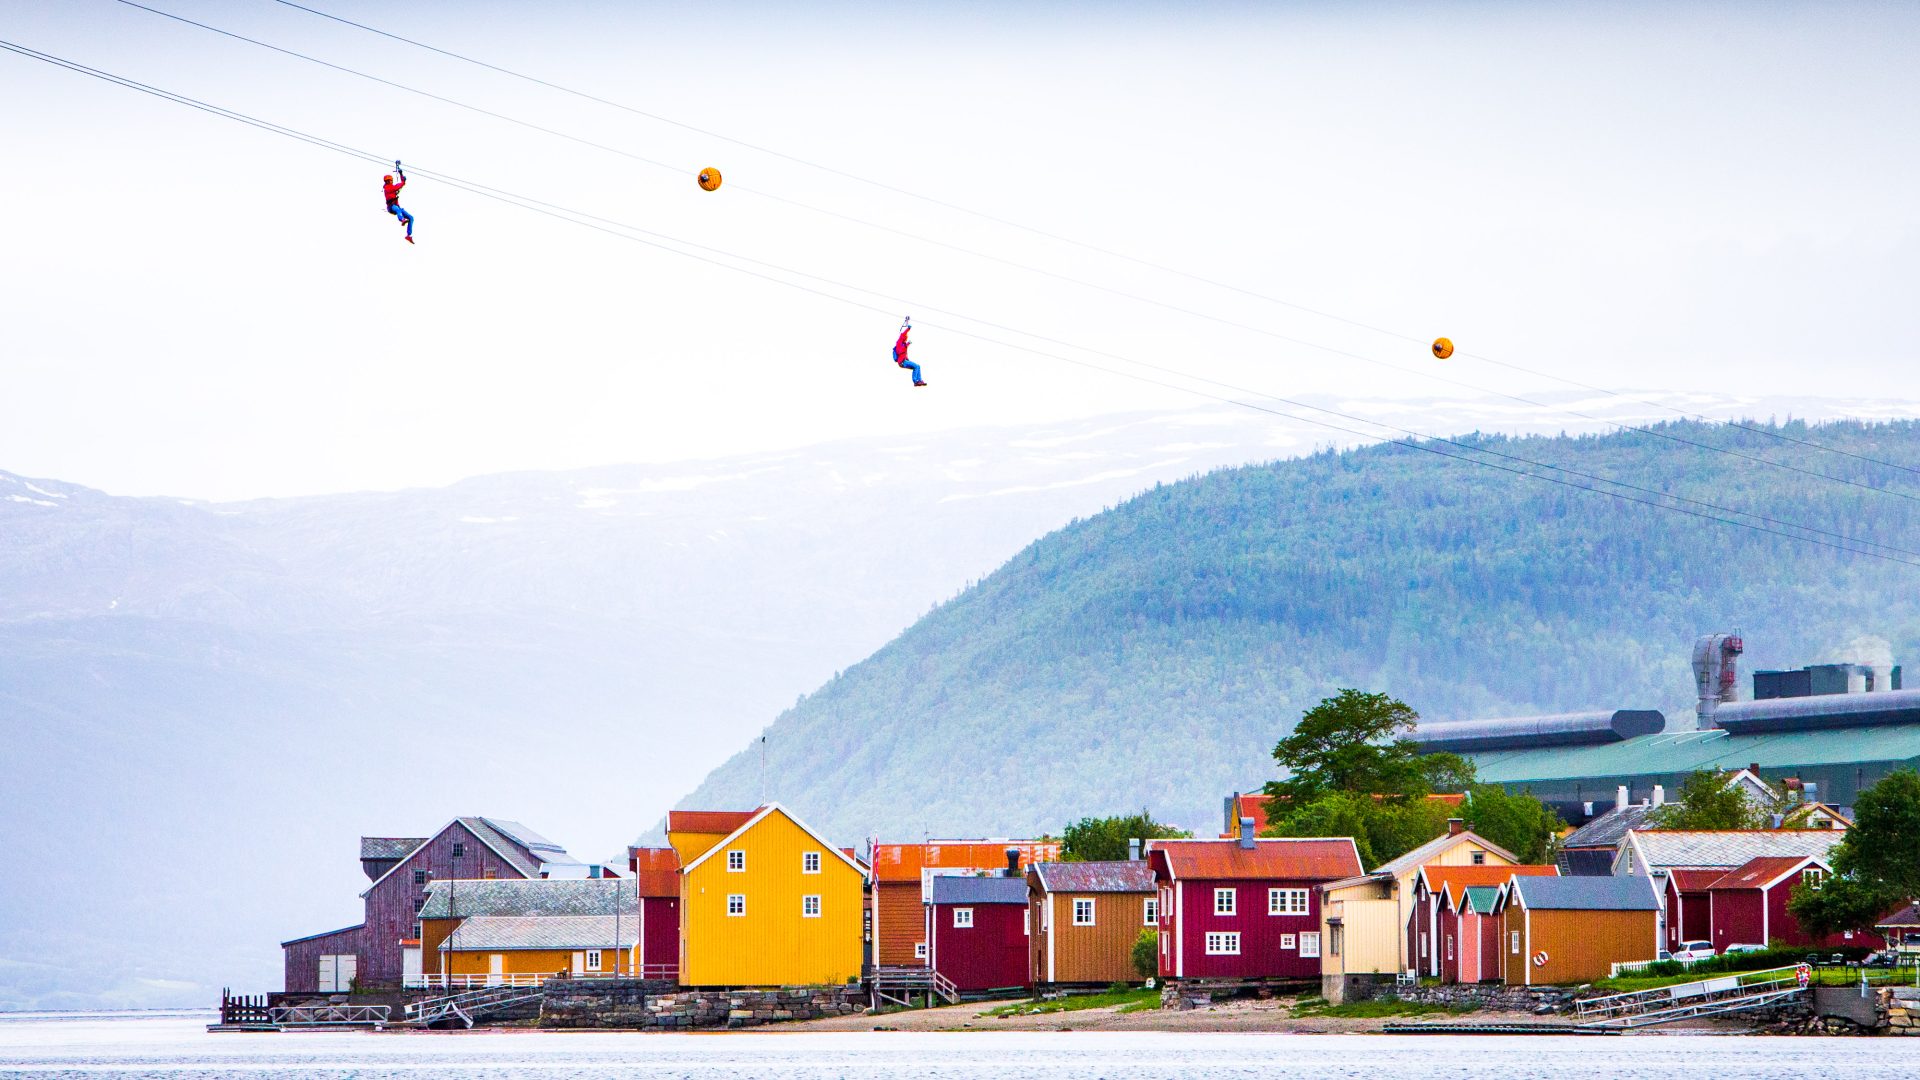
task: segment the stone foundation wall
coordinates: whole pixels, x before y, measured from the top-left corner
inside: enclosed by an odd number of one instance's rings
[[[1397,988],[1390,981],[1361,987],[1347,987],[1347,1001],[1387,998],[1450,1007],[1472,1006],[1485,1009],[1546,1015],[1570,1011],[1572,1002],[1580,991],[1576,989],[1510,986],[1495,983],[1479,984],[1449,984]]]
[[[548,983],[540,1012],[540,1026],[550,1028],[583,1028],[682,1030],[746,1027],[791,1020],[802,1020],[864,1012],[869,1004],[866,992],[857,986],[808,987],[756,990],[685,990],[670,982],[635,980],[558,980]]]
[[[1886,1033],[1902,1036],[1920,1036],[1920,987],[1899,987],[1880,991],[1887,1026]]]

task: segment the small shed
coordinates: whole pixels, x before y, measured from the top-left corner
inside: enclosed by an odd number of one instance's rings
[[[1027,874],[1032,925],[1030,970],[1034,984],[1102,986],[1139,980],[1131,961],[1131,950],[1142,929],[1157,927],[1157,897],[1153,874],[1144,860],[1089,862],[1043,862],[1032,864]]]
[[[1450,910],[1456,941],[1457,958],[1450,960],[1443,978],[1447,981],[1471,984],[1486,981],[1499,981],[1500,920],[1497,913],[1501,888],[1494,886],[1468,886],[1443,897],[1443,902]]]
[[[931,880],[931,901],[926,907],[926,939],[930,944],[928,964],[963,993],[1025,988],[1030,985],[1028,884],[1025,877],[994,876],[938,876]]]
[[[1659,930],[1660,901],[1645,877],[1514,877],[1503,887],[1499,905],[1501,912],[1501,977],[1508,985],[1551,985],[1586,982],[1609,976],[1615,963],[1654,960],[1660,945]]]
[[[1559,867],[1551,864],[1484,865],[1437,865],[1422,867],[1414,882],[1416,918],[1423,924],[1419,944],[1422,954],[1421,974],[1448,982],[1459,981],[1459,959],[1462,951],[1470,947],[1459,922],[1461,894],[1465,888],[1476,886],[1498,887],[1514,876],[1559,876]]]

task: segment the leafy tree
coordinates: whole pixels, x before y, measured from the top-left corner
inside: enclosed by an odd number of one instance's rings
[[[1155,977],[1158,970],[1158,934],[1155,928],[1143,928],[1132,945],[1130,953],[1131,964],[1138,975],[1143,979]]]
[[[1558,834],[1566,826],[1556,812],[1529,793],[1512,794],[1495,785],[1477,785],[1469,789],[1469,797],[1461,809],[1461,815],[1470,829],[1485,839],[1512,852],[1524,863],[1542,863],[1550,861],[1556,853]]]
[[[1191,833],[1157,821],[1144,809],[1136,814],[1098,818],[1087,817],[1065,827],[1062,840],[1062,860],[1067,861],[1119,861],[1129,857],[1129,840],[1136,839],[1187,838]]]
[[[1477,782],[1477,770],[1472,761],[1461,755],[1448,752],[1433,752],[1422,755],[1419,762],[1422,777],[1429,791],[1449,794],[1467,792],[1473,789]]]
[[[1772,807],[1759,804],[1741,787],[1728,783],[1729,775],[1713,770],[1699,770],[1688,775],[1675,792],[1675,799],[1649,814],[1649,824],[1658,829],[1714,830],[1766,828]]]
[[[1384,694],[1344,689],[1307,710],[1295,728],[1274,747],[1273,756],[1288,776],[1267,784],[1266,793],[1301,805],[1328,791],[1424,796],[1430,789],[1416,744],[1408,738],[1419,716],[1406,704]]]
[[[1370,869],[1444,833],[1450,809],[1443,803],[1400,797],[1379,797],[1366,793],[1330,791],[1306,803],[1293,806],[1271,823],[1265,835],[1296,837],[1353,837],[1363,866]]]
[[[1890,774],[1855,798],[1855,822],[1832,852],[1833,874],[1817,888],[1798,885],[1789,900],[1789,910],[1808,932],[1816,935],[1866,929],[1894,909],[1920,896],[1920,774],[1905,768]]]

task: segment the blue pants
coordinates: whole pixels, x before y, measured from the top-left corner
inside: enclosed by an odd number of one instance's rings
[[[914,382],[917,383],[923,381],[921,377],[921,367],[915,362],[908,360],[898,362],[901,367],[910,371]]]
[[[412,215],[397,204],[397,203],[387,205],[388,212],[396,216],[399,222],[405,226],[407,236],[411,236],[414,219]]]

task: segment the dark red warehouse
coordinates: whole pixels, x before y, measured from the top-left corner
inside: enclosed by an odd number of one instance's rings
[[[981,877],[968,875],[932,877],[930,904],[926,907],[929,965],[962,993],[1029,987],[1028,883],[1025,877]]]

